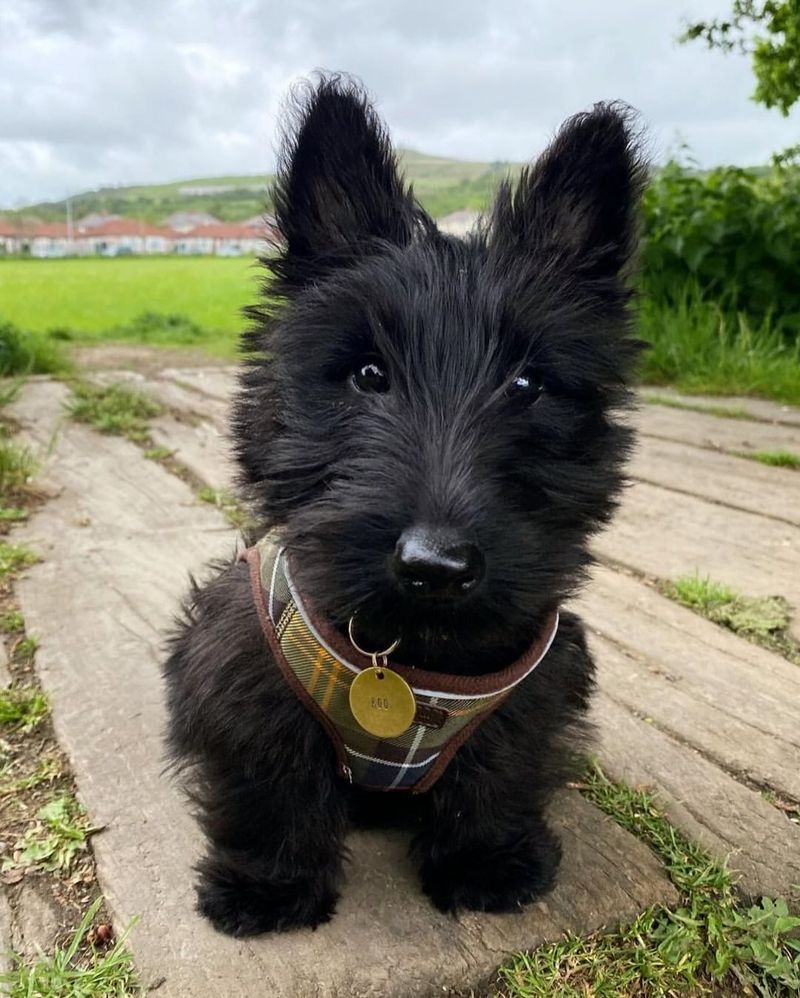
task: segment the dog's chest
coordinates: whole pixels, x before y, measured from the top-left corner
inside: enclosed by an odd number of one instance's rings
[[[546,630],[520,660],[502,671],[481,677],[446,676],[400,666],[387,670],[414,695],[408,728],[400,734],[388,738],[367,730],[356,717],[364,718],[357,708],[354,715],[351,694],[354,682],[364,686],[372,663],[357,653],[348,654],[340,645],[341,637],[312,618],[292,583],[287,552],[271,534],[243,554],[250,567],[252,594],[264,634],[287,683],[328,734],[336,753],[340,776],[364,788],[378,791],[407,790],[418,793],[429,789],[442,774],[460,746],[546,654],[557,629],[558,615],[554,613]],[[369,695],[377,700],[370,706],[377,711],[393,709],[390,691],[377,687]]]

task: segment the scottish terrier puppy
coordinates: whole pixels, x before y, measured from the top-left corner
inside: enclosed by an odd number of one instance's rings
[[[561,852],[544,814],[553,791],[569,778],[594,675],[579,619],[558,609],[586,575],[588,540],[614,511],[632,433],[617,417],[630,403],[629,383],[639,345],[631,333],[630,263],[636,236],[635,214],[645,172],[626,108],[604,103],[567,121],[544,153],[513,182],[502,183],[484,224],[464,240],[441,234],[401,178],[386,131],[357,83],[330,74],[296,92],[273,196],[281,246],[263,261],[269,276],[243,343],[248,354],[232,418],[243,489],[260,524],[244,556],[217,568],[213,580],[192,592],[166,664],[172,759],[188,769],[209,849],[199,867],[198,908],[219,930],[239,936],[318,925],[334,913],[349,821],[399,820],[413,828],[412,848],[425,892],[439,910],[515,911],[552,887]]]

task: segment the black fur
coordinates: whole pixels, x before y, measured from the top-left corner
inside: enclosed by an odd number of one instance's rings
[[[380,648],[402,635],[402,661],[432,670],[478,674],[503,668],[529,646],[551,609],[573,593],[590,563],[586,541],[613,513],[632,432],[613,417],[630,402],[628,385],[639,345],[630,333],[632,295],[626,280],[635,241],[635,212],[645,173],[625,107],[606,104],[567,121],[545,153],[513,184],[503,184],[480,232],[463,241],[441,235],[401,181],[387,135],[360,88],[342,77],[327,77],[298,91],[274,195],[282,248],[263,262],[271,275],[243,345],[253,355],[243,370],[233,421],[243,489],[265,530],[279,525],[293,556],[297,581],[311,603],[340,629],[357,609],[361,641]],[[548,800],[569,775],[594,672],[577,617],[564,613],[555,646],[536,670],[461,748],[440,781],[427,794],[371,794],[348,786],[337,775],[329,739],[286,684],[269,655],[253,608],[244,564],[222,566],[211,583],[194,591],[166,667],[172,758],[190,768],[209,851],[200,868],[199,907],[219,929],[240,935],[321,923],[334,912],[348,818],[401,820],[415,828],[413,847],[425,890],[440,909],[515,910],[553,884],[560,849],[543,816]],[[419,523],[454,530],[481,551],[486,567],[480,583],[460,601],[429,600],[399,588],[391,566],[400,533]],[[387,392],[359,392],[351,377],[366,357],[380,364],[388,379]]]

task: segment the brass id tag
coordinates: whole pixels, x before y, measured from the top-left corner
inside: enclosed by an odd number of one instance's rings
[[[371,734],[381,738],[397,737],[409,729],[414,719],[417,705],[412,690],[402,677],[387,667],[374,666],[363,670],[357,675],[350,686],[349,697],[350,708],[355,719],[362,728]]]

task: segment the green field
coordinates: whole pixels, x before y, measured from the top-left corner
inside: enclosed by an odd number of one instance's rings
[[[0,318],[28,331],[44,333],[55,328],[61,331],[58,338],[80,341],[103,339],[131,340],[133,333],[123,328],[119,335],[113,334],[144,313],[185,316],[200,328],[192,338],[163,336],[155,342],[189,342],[218,353],[233,354],[237,334],[242,328],[241,308],[255,301],[261,269],[249,258],[182,257],[143,257],[135,258],[40,260],[20,259],[0,260]]]
[[[236,356],[239,335],[245,324],[240,310],[258,299],[258,284],[263,272],[250,258],[178,257],[136,257],[116,259],[0,260],[0,374],[27,371],[57,371],[70,344],[113,342],[161,347],[191,347],[230,359]],[[800,405],[800,339],[789,338],[769,316],[758,322],[705,300],[696,292],[672,303],[644,293],[640,316],[640,333],[652,346],[643,359],[642,372],[645,382],[656,385],[670,384],[686,392],[755,395]]]

